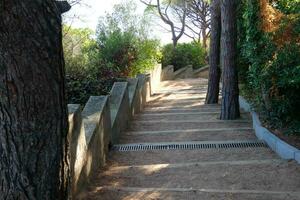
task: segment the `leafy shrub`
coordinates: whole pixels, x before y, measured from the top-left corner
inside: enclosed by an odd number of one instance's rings
[[[290,18],[286,16],[282,18],[280,27],[275,31],[269,33],[263,32],[261,22],[260,13],[259,0],[251,1],[244,0],[239,14],[240,16],[238,24],[240,37],[238,46],[240,50],[239,61],[242,78],[241,79],[245,85],[246,94],[250,97],[252,102],[263,118],[271,127],[284,129],[289,133],[300,133],[300,119],[299,115],[300,99],[300,47],[297,36],[297,26],[289,26],[292,30],[287,30],[287,24],[299,22],[299,16],[294,16],[292,21],[286,22]],[[289,31],[289,37],[281,37]]]
[[[159,42],[156,40],[149,39],[148,34],[149,28],[146,17],[134,14],[136,10],[136,4],[131,1],[116,5],[112,13],[100,18],[98,28],[96,35],[96,39],[93,39],[93,32],[88,29],[78,29],[64,26],[64,33],[63,38],[67,80],[66,88],[69,103],[79,103],[84,104],[91,95],[99,95],[108,94],[113,84],[117,80],[122,80],[129,76],[134,76],[139,73],[144,72],[152,67],[159,59]]]
[[[298,0],[273,0],[271,1],[274,6],[275,7],[281,11],[286,14],[295,14],[300,12],[300,1]]]
[[[168,44],[163,47],[162,54],[162,63],[163,67],[170,65],[173,65],[175,70],[185,67],[189,65],[192,65],[194,69],[200,68],[204,66],[206,64],[205,57],[205,50],[200,43],[193,42],[191,43],[180,43],[176,46],[175,50],[172,44]]]
[[[85,77],[76,77],[68,75],[67,76],[67,89],[68,103],[85,104],[89,98],[90,96],[107,95],[109,92],[112,86],[115,81],[115,79],[92,79]]]
[[[123,77],[134,76],[151,68],[157,61],[159,57],[159,42],[156,40],[150,39],[148,35],[150,25],[145,15],[136,15],[136,5],[132,0],[124,3],[116,5],[112,13],[100,18],[97,33],[97,40],[100,50],[100,57],[107,67],[108,67],[115,72],[119,73]]]

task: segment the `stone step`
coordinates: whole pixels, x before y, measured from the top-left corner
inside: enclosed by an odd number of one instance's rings
[[[134,151],[122,152],[112,151],[108,157],[110,159],[109,163],[112,165],[143,165],[164,163],[168,163],[172,164],[176,163],[195,162],[220,161],[248,160],[272,159],[276,159],[279,157],[268,148],[264,147],[258,148],[241,148],[237,149],[233,148],[223,149],[210,149],[188,150],[161,150],[139,151]]]
[[[188,103],[180,105],[180,102],[178,105],[174,104],[175,105],[169,104],[147,104],[145,108],[145,111],[150,110],[148,109],[155,110],[159,110],[176,109],[191,109],[200,111],[203,109],[208,109],[208,108],[217,110],[221,111],[221,105],[218,104],[208,105],[203,102],[197,102],[192,104]]]
[[[202,98],[206,98],[206,94],[202,93],[200,94],[195,94],[191,95],[187,94],[154,94],[152,97],[151,95],[150,101],[159,100],[189,100]]]
[[[183,103],[187,103],[185,104],[191,103],[189,104],[200,102],[204,102],[205,100],[205,98],[203,97],[195,97],[195,98],[179,99],[173,98],[175,99],[161,99],[153,101],[148,102],[147,105],[164,104]]]
[[[230,121],[216,120],[203,121],[193,120],[195,121],[188,120],[184,120],[162,121],[138,121],[136,120],[131,123],[129,128],[128,131],[159,131],[166,130],[170,131],[175,130],[196,129],[201,129],[222,128],[251,128],[252,125],[250,121],[246,120],[234,120]]]
[[[182,79],[172,80],[164,81],[160,83],[161,87],[174,87],[178,86],[179,87],[199,85],[206,85],[208,84],[208,80],[207,79],[203,79],[199,78],[197,79]]]
[[[149,104],[146,105],[145,110],[146,111],[150,109],[152,110],[169,109],[192,109],[200,111],[200,110],[205,109],[214,109],[220,111],[221,111],[221,105],[219,104],[215,104],[209,105],[202,103],[198,105],[195,106],[191,105],[182,106],[170,105],[159,105],[153,104],[153,105],[149,103]]]
[[[206,141],[209,139],[210,141],[231,140],[252,140],[256,139],[253,129],[249,128],[241,129],[236,129],[231,128],[227,129],[205,129],[207,130],[199,129],[182,130],[170,131],[159,131],[131,132],[127,132],[121,136],[121,144],[132,143],[141,143],[162,142],[166,142],[189,141]]]
[[[218,120],[220,116],[220,112],[176,112],[172,113],[145,113],[137,115],[134,118],[134,120],[180,120],[184,119],[185,120],[199,120],[197,121],[206,120]],[[251,121],[251,117],[249,113],[243,113],[245,112],[241,113],[241,118],[239,119],[247,120]]]
[[[188,163],[189,162],[171,164],[167,163],[152,165],[141,165],[119,166],[111,167],[106,171],[101,173],[94,180],[94,186],[106,186],[111,187],[115,186],[122,187],[163,188],[197,188],[207,190],[215,189],[222,190],[250,190],[275,192],[277,191],[293,193],[300,196],[299,192],[300,184],[300,166],[294,162],[289,162],[278,159],[267,159],[262,160],[245,160],[223,161],[200,162]]]
[[[174,106],[179,107],[177,106],[183,107],[196,106],[200,105],[204,105],[205,103],[205,99],[198,99],[194,100],[160,100],[147,103],[147,107],[156,106],[162,107],[165,106]]]
[[[82,194],[83,195],[77,199],[82,200],[87,200],[85,199],[94,200],[102,199],[105,200],[169,200],[217,200],[221,199],[240,200],[287,200],[299,200],[299,194],[296,192],[291,193],[288,191],[273,191],[251,190],[222,190],[216,189],[182,188],[155,188],[123,187],[97,187],[96,189],[92,188],[88,193]]]
[[[204,106],[198,109],[188,108],[179,108],[161,107],[146,107],[144,110],[143,114],[159,114],[176,113],[182,113],[186,112],[188,113],[195,112],[203,114],[208,114],[212,113],[212,112],[216,114],[221,112],[220,111],[221,107],[217,107],[217,106],[213,108],[214,107],[206,107]]]
[[[197,94],[201,94],[201,93],[205,94],[207,90],[206,88],[201,88],[203,89],[199,89],[183,90],[175,90],[177,89],[171,90],[163,90],[155,91],[154,94],[190,94],[188,95]]]

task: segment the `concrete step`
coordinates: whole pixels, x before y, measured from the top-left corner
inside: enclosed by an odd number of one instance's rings
[[[150,101],[159,100],[189,100],[202,98],[206,98],[206,94],[205,93],[201,93],[199,94],[195,94],[191,95],[187,94],[154,94],[152,97],[151,95]]]
[[[194,188],[208,190],[214,189],[230,191],[231,190],[255,190],[263,193],[267,191],[272,192],[283,192],[294,193],[300,197],[300,166],[293,162],[289,162],[278,159],[265,159],[263,160],[245,160],[223,161],[200,162],[188,163],[189,162],[171,164],[167,163],[152,165],[140,165],[120,166],[110,167],[107,171],[100,173],[100,175],[94,179],[94,186],[123,187],[161,188]]]
[[[206,120],[218,120],[220,116],[220,112],[215,112],[217,111],[213,112],[184,112],[164,113],[145,113],[137,115],[134,118],[134,120],[165,120],[163,121],[170,120],[199,120],[197,121]],[[248,113],[243,113],[245,112],[241,113],[241,117],[240,119],[252,121],[250,114]]]
[[[98,188],[93,188],[88,192],[84,194],[77,199],[84,200],[145,200],[200,200],[217,200],[221,199],[230,200],[281,200],[299,200],[299,196],[298,193],[291,193],[284,191],[280,191],[276,192],[272,191],[250,190],[226,190],[210,189],[180,188],[142,188],[134,187],[136,188],[128,187],[96,187]]]
[[[205,104],[205,99],[201,98],[199,98],[195,100],[159,100],[147,103],[147,107],[152,106],[158,106],[162,107],[165,106],[177,106],[175,107],[182,106],[182,107],[193,106],[201,105]]]
[[[215,120],[203,121],[193,120],[195,121],[187,120],[180,120],[166,121],[162,121],[156,120],[158,121],[133,121],[130,125],[128,131],[159,131],[166,130],[170,131],[175,130],[198,129],[202,129],[221,128],[251,128],[252,124],[250,121],[246,120],[235,120],[231,121]]]
[[[118,152],[114,151],[110,152],[110,155],[108,156],[110,165],[143,165],[164,163],[168,163],[172,164],[176,163],[195,162],[220,161],[248,160],[273,159],[275,159],[279,157],[268,148],[262,147],[260,148],[245,148],[235,149],[231,148],[225,149],[211,149],[189,150],[160,150],[140,151]]]
[[[188,141],[204,141],[211,140],[209,141],[232,140],[252,140],[256,139],[254,132],[251,128],[247,128],[243,129],[238,128],[236,129],[231,128],[227,129],[191,129],[187,130],[165,131],[157,131],[131,132],[127,132],[121,136],[121,144],[132,143],[140,143],[163,142],[167,142]]]
[[[203,103],[205,102],[195,102],[197,103],[189,104],[191,103],[186,103],[186,105],[182,105],[178,104],[180,105],[173,104],[175,105],[169,104],[150,104],[150,103],[146,105],[145,110],[146,111],[150,109],[153,110],[160,110],[177,109],[191,109],[200,111],[203,109],[214,109],[217,110],[218,108],[220,112],[221,110],[221,106],[220,104],[216,104],[208,105]]]
[[[206,88],[201,88],[203,89],[199,89],[183,90],[178,89],[168,90],[163,90],[155,91],[154,94],[190,94],[188,95],[197,94],[205,94],[207,90]]]
[[[179,103],[191,103],[204,102],[205,100],[205,98],[203,97],[197,97],[193,98],[179,99],[173,98],[175,99],[161,99],[153,101],[148,102],[147,105],[163,104],[167,104],[170,103],[168,104]]]
[[[212,113],[213,111],[215,114],[220,113],[220,111],[221,107],[217,107],[217,106],[213,108],[214,107],[206,107],[204,106],[198,109],[190,108],[179,108],[161,107],[146,107],[144,110],[143,114],[159,114],[176,113],[184,113],[184,112],[188,113],[195,112],[203,114],[203,115]]]
[[[207,112],[211,111],[216,112],[216,111],[221,112],[221,106],[217,105],[213,105],[207,106],[209,105],[201,104],[203,105],[190,106],[192,105],[186,106],[161,106],[157,105],[153,106],[146,106],[143,113],[146,113],[150,111],[158,113],[161,112],[169,112],[169,110],[173,111],[174,110],[177,112],[182,112],[182,110],[186,112],[200,112],[202,111]]]
[[[207,79],[203,79],[199,78],[197,79],[184,79],[170,80],[161,82],[161,87],[168,87],[168,86],[173,88],[179,86],[177,87],[193,86],[198,85],[196,86],[201,85],[206,85],[208,84],[208,80]]]

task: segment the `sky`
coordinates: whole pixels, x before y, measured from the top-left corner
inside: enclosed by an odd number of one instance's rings
[[[66,14],[66,22],[74,27],[79,28],[89,28],[93,30],[96,30],[97,25],[99,17],[105,15],[106,12],[111,12],[113,8],[114,5],[120,3],[125,0],[82,0],[82,4],[73,6],[71,10]],[[154,26],[156,27],[153,27],[154,32],[153,30],[154,37],[160,39],[163,44],[170,43],[172,42],[170,33],[168,33],[160,27],[158,26]],[[145,5],[140,2],[139,0],[135,0],[137,3],[138,7],[138,11],[139,13],[143,13],[145,8]],[[186,38],[182,38],[180,42],[185,42],[189,40]],[[75,16],[77,17],[72,17]]]

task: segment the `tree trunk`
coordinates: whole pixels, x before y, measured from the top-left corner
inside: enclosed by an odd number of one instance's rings
[[[0,124],[0,199],[28,199],[59,200],[68,198],[69,170],[68,152],[69,146],[67,139],[68,128],[67,113],[67,107],[65,97],[64,64],[62,44],[61,9],[53,0],[34,1],[12,0],[0,0],[0,7]]]
[[[238,76],[236,63],[237,47],[237,27],[236,20],[237,4],[236,0],[222,0],[221,7],[222,34],[221,35],[221,65],[223,70],[222,77],[222,107],[220,119],[225,120],[231,120],[239,118],[240,114],[239,107],[239,99]]]
[[[205,50],[206,52],[207,50],[207,39],[206,28],[203,28],[202,31],[202,41],[203,47]]]
[[[212,1],[211,10],[211,39],[210,44],[209,65],[210,63],[209,76],[208,89],[206,99],[206,104],[218,104],[219,94],[220,72],[220,48],[221,26],[221,15],[220,4],[220,0],[214,0]]]
[[[175,49],[178,43],[178,39],[176,38],[174,38],[172,39],[173,43],[173,48]]]

